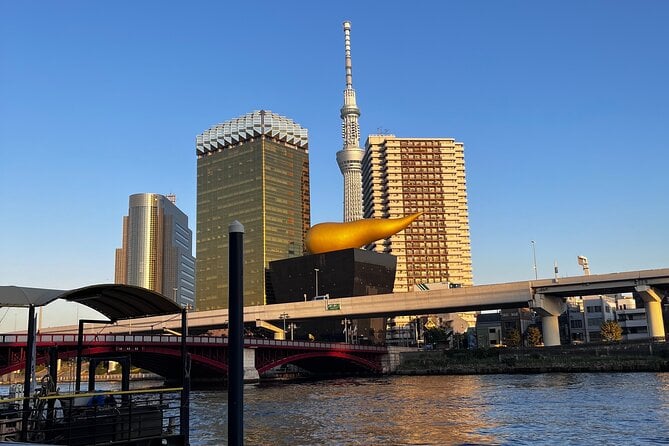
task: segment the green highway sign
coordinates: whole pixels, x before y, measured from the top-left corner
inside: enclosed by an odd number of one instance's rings
[[[327,310],[340,310],[340,304],[336,303],[338,304],[328,304],[327,306]]]

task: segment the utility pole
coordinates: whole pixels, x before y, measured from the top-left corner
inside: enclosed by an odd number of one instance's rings
[[[531,243],[533,255],[533,267],[535,275],[535,280],[538,280],[538,275],[536,258],[535,241],[531,239]]]

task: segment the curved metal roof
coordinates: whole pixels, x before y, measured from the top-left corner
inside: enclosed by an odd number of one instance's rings
[[[0,286],[0,306],[16,307],[43,306],[59,298],[85,305],[99,312],[113,321],[149,316],[154,316],[179,313],[181,309],[178,305],[163,295],[147,289],[130,285],[114,284],[99,284],[71,290],[58,290],[11,286]]]

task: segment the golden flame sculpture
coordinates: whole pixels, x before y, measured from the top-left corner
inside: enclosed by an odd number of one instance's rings
[[[365,219],[342,223],[329,222],[317,224],[308,230],[305,237],[306,247],[310,254],[315,254],[351,248],[358,248],[378,240],[386,238],[402,230],[424,213],[420,212],[402,218],[392,219]]]

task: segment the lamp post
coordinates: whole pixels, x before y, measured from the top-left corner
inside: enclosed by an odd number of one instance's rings
[[[285,313],[280,314],[279,318],[283,320],[283,327],[284,339],[285,341],[286,327],[286,319],[290,317],[289,316],[288,314],[284,312]]]
[[[538,275],[536,259],[535,240],[531,240],[532,249],[533,255],[533,267],[535,275],[535,280],[539,279],[538,278]]]
[[[314,268],[315,274],[315,296],[318,296],[318,276],[319,270],[318,268]]]
[[[349,342],[349,333],[348,326],[349,320],[346,318],[345,317],[342,323],[344,325],[344,329],[343,331],[345,335],[345,343],[348,344]]]

